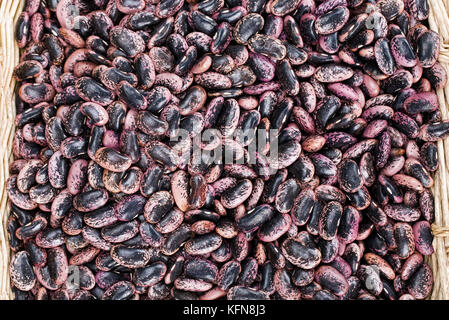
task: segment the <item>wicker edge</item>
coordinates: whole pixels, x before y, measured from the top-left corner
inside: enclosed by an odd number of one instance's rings
[[[0,234],[0,299],[4,300],[13,298],[10,286],[9,272],[8,270],[10,253],[8,240],[7,239],[6,224],[9,214],[9,209],[7,205],[7,196],[5,186],[5,182],[9,175],[9,162],[12,158],[12,142],[14,134],[15,102],[15,82],[12,77],[13,68],[19,61],[19,49],[15,41],[15,24],[24,6],[25,0],[4,0],[0,2],[0,105],[0,208],[1,223]]]
[[[14,134],[15,102],[15,82],[12,77],[13,68],[19,61],[19,49],[15,41],[14,35],[16,22],[24,6],[25,0],[0,0],[0,133],[0,258],[0,300],[9,300],[14,298],[11,289],[9,275],[9,265],[10,253],[6,227],[10,209],[7,204],[7,198],[5,183],[9,175],[9,164],[12,159],[12,143]],[[440,160],[440,167],[435,176],[435,183],[433,189],[435,200],[435,223],[431,226],[435,236],[434,243],[435,253],[426,259],[433,271],[435,280],[433,291],[430,300],[449,300],[449,277],[448,273],[449,235],[449,214],[443,214],[449,212],[449,200],[447,191],[449,186],[448,176],[449,160],[449,140],[438,141],[438,152]],[[429,22],[431,29],[439,33],[442,41],[439,61],[449,74],[449,0],[428,0],[430,8]],[[437,92],[443,119],[449,119],[449,85]]]

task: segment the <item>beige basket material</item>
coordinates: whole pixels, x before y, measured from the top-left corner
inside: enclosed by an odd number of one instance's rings
[[[10,211],[7,202],[7,196],[5,188],[5,182],[9,175],[9,164],[12,159],[12,142],[14,134],[15,102],[15,82],[12,76],[13,68],[19,61],[19,49],[15,41],[15,24],[24,6],[25,0],[0,0],[0,160],[0,221],[1,225],[0,232],[0,300],[13,299],[13,294],[11,290],[9,276],[9,265],[10,253],[6,229],[6,224]],[[435,221],[432,227],[435,238],[433,244],[436,251],[431,257],[427,257],[427,261],[431,267],[434,273],[435,282],[432,294],[430,298],[434,300],[449,300],[449,277],[448,273],[449,235],[449,200],[448,196],[449,182],[449,140],[438,141],[438,153],[440,161],[440,167],[435,176],[435,184],[432,189],[435,199]],[[439,33],[441,38],[441,48],[439,60],[449,75],[449,0],[428,0],[431,11],[430,12],[429,22],[431,29]],[[449,85],[437,91],[443,119],[449,119]]]
[[[446,139],[438,142],[438,154],[440,161],[440,167],[434,178],[435,182],[433,190],[435,201],[435,221],[432,227],[435,237],[433,244],[436,252],[430,257],[426,258],[433,271],[435,282],[432,294],[430,298],[434,300],[449,300],[448,252],[449,244],[449,201],[448,197],[449,181],[449,141]],[[449,0],[428,0],[431,11],[429,19],[429,24],[431,29],[439,33],[441,41],[441,47],[439,61],[449,74]],[[449,119],[449,85],[445,88],[437,91],[442,117],[445,120]]]

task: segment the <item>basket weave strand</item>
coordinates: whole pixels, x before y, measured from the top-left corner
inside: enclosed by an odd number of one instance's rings
[[[0,225],[0,300],[6,300],[13,299],[9,276],[9,265],[10,253],[6,227],[10,209],[8,205],[5,184],[9,174],[9,164],[12,160],[12,143],[15,131],[14,120],[16,112],[15,103],[16,84],[12,76],[13,68],[19,61],[19,49],[15,41],[15,26],[18,18],[23,9],[25,0],[0,0]],[[449,184],[449,139],[438,142],[438,154],[440,162],[440,166],[434,177],[435,183],[432,189],[435,200],[435,220],[432,226],[435,252],[432,256],[425,258],[433,270],[435,282],[430,299],[435,300],[449,300],[449,277],[448,273],[449,235],[449,200],[448,196]],[[449,74],[449,0],[428,0],[430,11],[429,24],[431,29],[439,33],[441,40],[441,47],[439,61]],[[437,91],[442,117],[445,120],[449,119],[449,85]]]
[[[432,228],[435,237],[433,244],[436,252],[430,257],[426,258],[433,271],[435,280],[433,291],[430,298],[434,300],[449,300],[448,252],[449,244],[449,202],[447,189],[449,189],[448,171],[449,165],[449,141],[447,139],[438,142],[438,154],[440,162],[440,167],[435,176],[435,182],[433,190],[435,201],[435,220]],[[429,27],[440,34],[441,45],[439,61],[449,74],[449,0],[428,0],[430,8]],[[449,85],[442,89],[436,90],[440,106],[442,117],[445,120],[449,119]]]

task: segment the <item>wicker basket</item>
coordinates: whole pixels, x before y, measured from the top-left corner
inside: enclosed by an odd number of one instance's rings
[[[7,203],[7,197],[5,184],[9,174],[8,164],[12,158],[12,152],[11,148],[14,135],[14,120],[16,112],[15,103],[15,81],[12,77],[13,68],[19,62],[19,49],[15,41],[15,24],[24,6],[25,0],[5,0],[0,2],[0,104],[0,191],[0,213],[1,217],[0,240],[0,299],[4,300],[8,300],[13,298],[10,285],[9,272],[8,270],[9,266],[10,253],[7,233],[5,229],[10,210]]]
[[[19,61],[19,49],[15,41],[15,24],[24,6],[25,0],[0,0],[0,122],[0,224],[0,300],[7,300],[13,299],[8,271],[10,255],[6,224],[10,211],[8,204],[5,183],[9,175],[8,165],[12,159],[12,143],[14,134],[15,100],[16,83],[12,76],[13,68]],[[448,273],[449,235],[449,199],[447,191],[449,187],[449,140],[438,141],[438,153],[440,161],[440,167],[435,176],[435,183],[433,189],[435,200],[435,221],[432,227],[435,236],[433,244],[436,252],[431,256],[426,258],[433,271],[435,280],[433,291],[430,300],[449,300],[449,277]],[[431,29],[439,33],[442,41],[439,61],[449,73],[449,0],[428,0],[431,9],[430,13],[429,22]],[[449,85],[437,91],[443,119],[449,119]]]

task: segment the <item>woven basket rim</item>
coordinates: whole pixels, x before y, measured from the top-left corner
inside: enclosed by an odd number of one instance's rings
[[[11,253],[9,246],[6,226],[10,211],[5,187],[6,181],[9,176],[9,164],[12,160],[12,142],[15,130],[14,125],[14,120],[16,112],[15,105],[15,98],[16,84],[12,76],[13,67],[19,63],[19,49],[15,41],[14,32],[14,27],[18,18],[24,7],[25,0],[14,0],[10,1],[0,1],[0,71],[0,129],[0,223],[0,300],[9,300],[14,298],[11,288],[9,276],[9,264]],[[430,299],[435,300],[449,300],[448,254],[449,250],[449,213],[449,200],[447,191],[449,187],[449,140],[438,141],[438,154],[440,161],[440,166],[434,178],[435,183],[432,189],[435,200],[435,221],[432,226],[435,252],[432,256],[426,258],[427,262],[433,270],[435,282]],[[449,0],[428,0],[430,11],[429,24],[431,29],[439,33],[441,40],[441,47],[439,61],[449,74]],[[443,119],[449,119],[449,84],[443,89],[437,90],[440,107]]]

